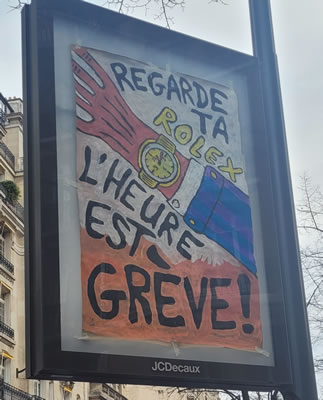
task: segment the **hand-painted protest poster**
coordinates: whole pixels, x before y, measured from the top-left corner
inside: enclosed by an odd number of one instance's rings
[[[256,262],[254,256],[252,222],[241,140],[238,99],[233,89],[218,84],[162,69],[110,53],[74,46],[72,50],[72,66],[75,84],[77,168],[80,232],[83,331],[93,335],[130,340],[173,342],[182,345],[201,345],[251,350],[263,347]]]

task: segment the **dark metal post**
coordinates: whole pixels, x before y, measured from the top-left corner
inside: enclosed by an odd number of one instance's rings
[[[242,396],[243,400],[250,400],[249,393],[248,391],[244,390],[242,392]]]
[[[277,221],[293,221],[289,224],[278,224],[277,229],[280,255],[282,268],[282,279],[285,292],[285,304],[287,325],[291,357],[293,384],[290,388],[281,390],[285,398],[306,399],[317,400],[317,394],[310,338],[308,326],[304,290],[299,252],[292,191],[285,188],[291,188],[291,184],[284,123],[277,61],[275,51],[270,4],[270,0],[249,0],[254,55],[259,59],[265,111],[266,124],[268,131],[268,140],[270,159],[272,168],[273,192],[274,199],[284,207],[277,207]]]

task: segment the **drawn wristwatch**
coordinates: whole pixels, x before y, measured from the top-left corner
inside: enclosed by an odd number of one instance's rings
[[[140,168],[139,175],[140,179],[148,186],[152,188],[156,187],[158,185],[165,187],[171,186],[173,184],[178,180],[180,173],[180,163],[175,153],[176,149],[175,144],[164,135],[159,135],[158,140],[150,139],[144,141],[139,150],[138,163]]]

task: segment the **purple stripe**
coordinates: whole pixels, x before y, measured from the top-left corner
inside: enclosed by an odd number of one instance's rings
[[[211,218],[208,224],[208,226],[212,225],[212,220],[213,222],[215,218],[216,220],[216,216],[219,216],[229,224],[231,224],[232,228],[232,230],[237,230],[244,231],[246,239],[250,241],[251,243],[253,240],[253,235],[251,223],[251,219],[250,221],[250,225],[246,225],[239,216],[231,212],[231,210],[224,204],[220,201],[221,202],[218,202],[215,208]]]
[[[239,202],[242,202],[248,205],[249,205],[249,197],[243,191],[238,188],[233,184],[231,182],[224,178],[224,189],[225,189],[229,190],[232,194],[234,196],[238,199],[239,199]]]
[[[226,243],[228,244],[229,248],[233,247],[234,249],[238,249],[240,254],[244,255],[244,256],[250,260],[253,260],[253,247],[252,242],[247,242],[251,244],[248,246],[248,250],[246,250],[246,246],[241,247],[237,233],[235,236],[234,231],[235,230],[228,231],[224,231],[216,224],[211,220],[208,225],[206,230],[212,232],[213,234],[212,236],[218,235],[219,237],[219,242],[221,243],[220,237],[224,242],[223,245],[224,248]],[[240,230],[240,235],[247,236],[245,230],[241,231]]]

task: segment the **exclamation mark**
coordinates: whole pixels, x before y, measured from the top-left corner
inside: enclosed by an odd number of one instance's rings
[[[251,285],[250,280],[248,276],[244,274],[240,274],[238,278],[238,284],[240,292],[241,300],[242,313],[244,317],[246,319],[250,317],[250,289]],[[244,333],[249,334],[251,334],[254,330],[254,329],[253,325],[249,324],[243,324],[242,328]]]

